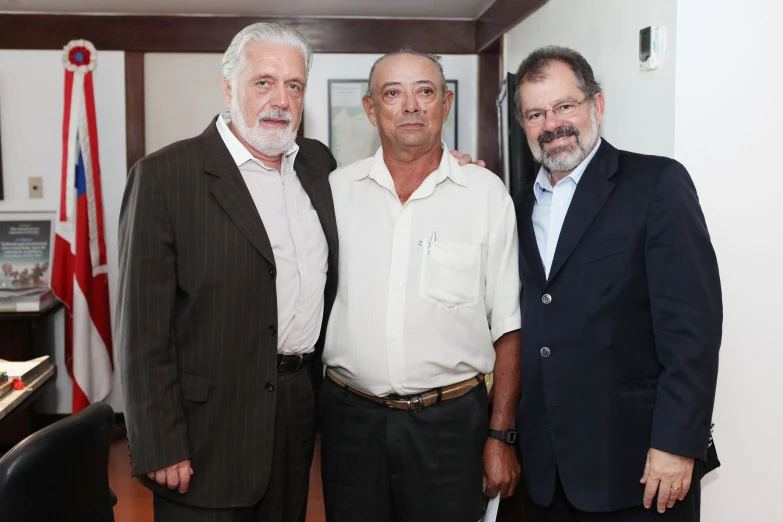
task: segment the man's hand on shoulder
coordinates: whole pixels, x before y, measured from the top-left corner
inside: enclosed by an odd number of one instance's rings
[[[464,154],[455,149],[451,151],[452,156],[458,160],[460,166],[463,166],[467,164],[473,163],[471,156],[468,154]],[[486,167],[486,163],[482,160],[477,160],[475,163],[478,166],[482,167]]]
[[[659,513],[664,513],[667,508],[671,509],[678,500],[682,501],[686,496],[690,488],[694,463],[694,459],[665,452],[651,447],[648,453],[643,476],[640,482],[646,486],[643,499],[644,507],[650,509],[657,491],[658,496],[657,509]]]
[[[177,489],[182,494],[186,493],[189,487],[190,479],[193,472],[190,460],[186,460],[154,472],[147,473],[149,479],[155,481],[162,486],[167,486],[170,490]]]

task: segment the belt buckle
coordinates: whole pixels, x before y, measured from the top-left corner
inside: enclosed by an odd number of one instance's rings
[[[296,368],[294,371],[298,371],[301,367],[304,357],[302,354],[297,354],[298,360]]]
[[[423,401],[422,403],[421,395],[414,395],[416,396],[410,397],[406,400],[407,406],[407,411],[420,412],[424,409]]]

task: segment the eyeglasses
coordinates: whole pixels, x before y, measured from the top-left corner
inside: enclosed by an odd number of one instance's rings
[[[585,102],[592,99],[590,95],[579,101],[568,100],[560,103],[547,110],[535,109],[524,112],[522,116],[523,123],[525,127],[534,127],[542,125],[546,119],[546,113],[550,111],[556,116],[561,119],[566,119],[574,116],[581,105]]]

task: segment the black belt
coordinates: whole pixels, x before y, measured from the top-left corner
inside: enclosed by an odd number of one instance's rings
[[[300,355],[277,354],[277,372],[295,372],[306,366],[314,357],[314,352]]]

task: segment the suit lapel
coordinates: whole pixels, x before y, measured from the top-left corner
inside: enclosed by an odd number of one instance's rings
[[[226,213],[240,231],[269,263],[275,265],[273,250],[259,213],[238,168],[220,135],[213,120],[212,124],[208,127],[202,135],[202,144],[204,148],[204,167],[206,172],[220,178],[211,188],[211,192]]]
[[[535,281],[542,290],[546,285],[546,279],[543,265],[537,243],[533,226],[532,215],[535,197],[531,188],[526,194],[520,206],[520,246],[524,261],[532,273]]]
[[[618,155],[617,150],[604,140],[586,170],[578,184],[564,221],[558,240],[547,285],[552,282],[574,250],[613,190],[616,185],[610,180],[617,170]]]
[[[336,220],[334,206],[328,179],[330,166],[311,161],[309,153],[309,143],[300,141],[300,150],[295,160],[294,165],[297,175],[318,216],[329,247],[330,256],[336,257],[338,253],[338,242]]]

